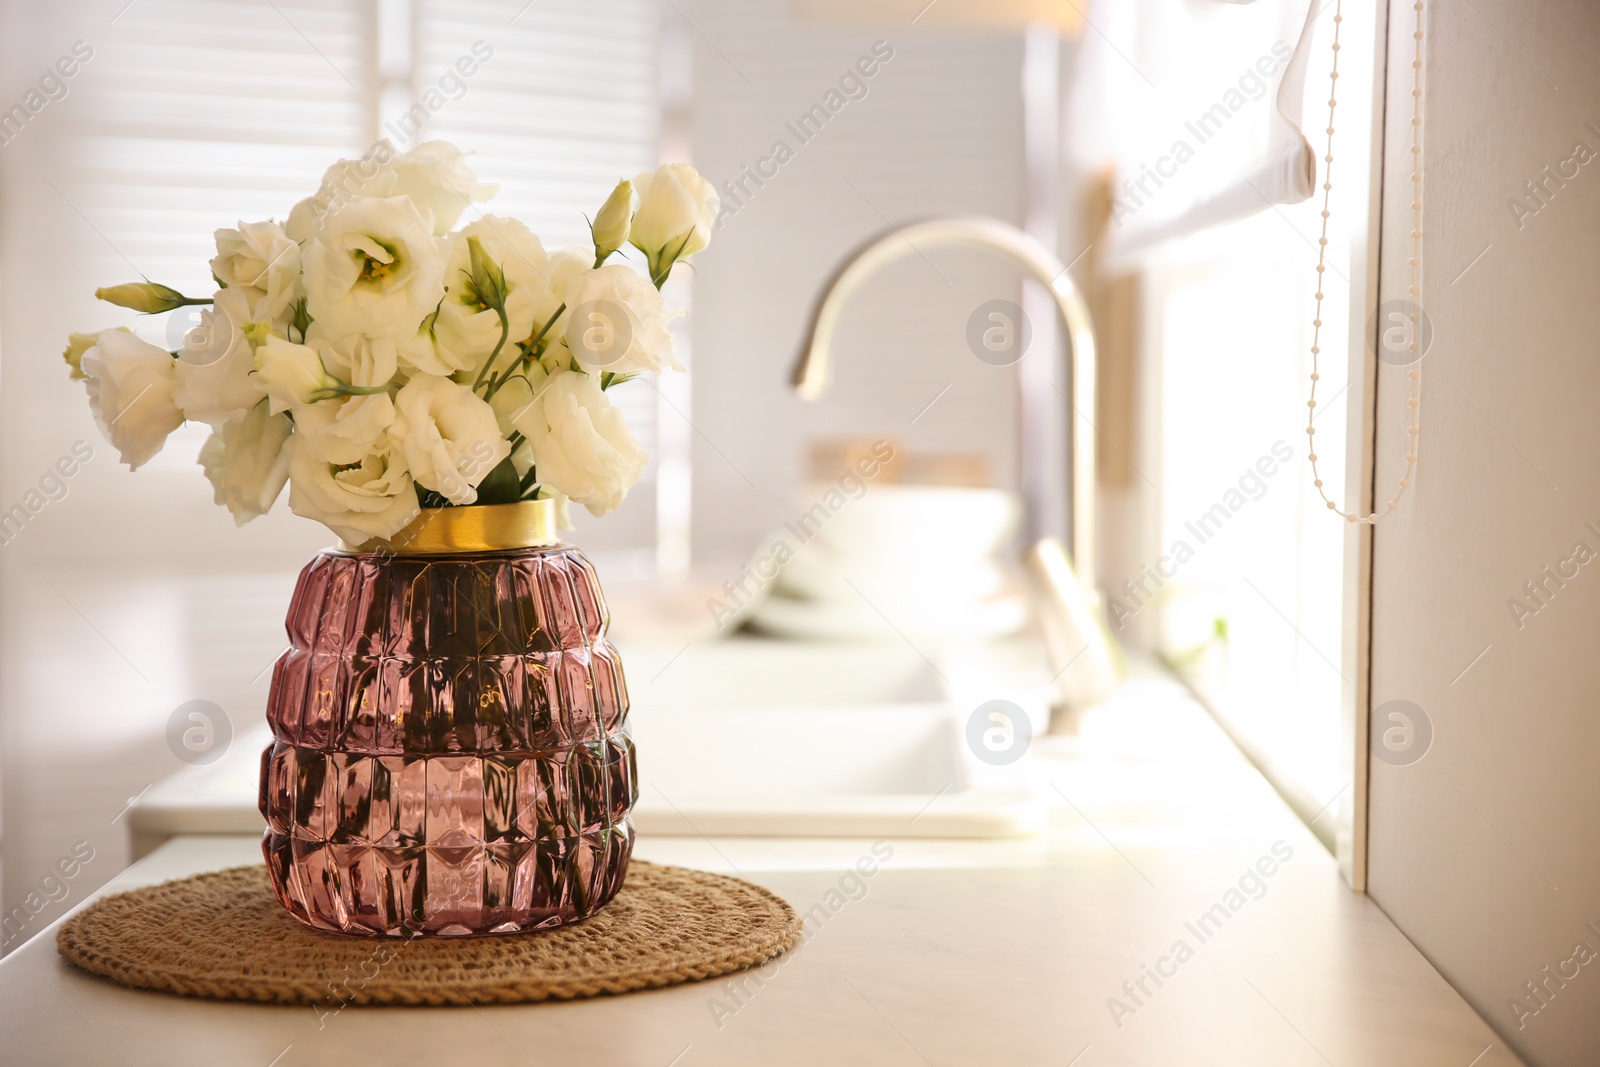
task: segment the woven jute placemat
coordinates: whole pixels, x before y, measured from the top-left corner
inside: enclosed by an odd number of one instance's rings
[[[621,891],[602,911],[582,922],[535,933],[456,939],[355,937],[311,931],[289,916],[274,899],[264,866],[244,866],[192,876],[102,899],[64,923],[57,935],[58,951],[74,964],[127,986],[196,997],[289,1004],[370,1004],[425,1005],[512,1003],[568,999],[661,987],[718,976],[762,963],[790,949],[800,940],[801,920],[786,902],[761,887],[723,875],[633,860]]]

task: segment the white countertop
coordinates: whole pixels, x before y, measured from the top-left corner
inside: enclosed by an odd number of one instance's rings
[[[355,1063],[598,1064],[687,1067],[704,1064],[1154,1065],[1403,1067],[1502,1067],[1520,1062],[1369,900],[1345,888],[1333,860],[1194,702],[1169,680],[1142,676],[1087,722],[1080,738],[1040,737],[1034,747],[1056,796],[1050,831],[1034,839],[983,841],[888,839],[893,855],[874,876],[856,883],[845,872],[873,843],[863,840],[640,838],[641,858],[743,874],[813,914],[807,943],[761,977],[740,975],[748,992],[734,996],[728,979],[588,1001],[518,1007],[324,1010],[204,1002],[127,990],[78,971],[55,955],[53,927],[0,961],[0,1020],[6,1064],[238,1065],[252,1067]],[[99,896],[207,869],[260,861],[259,841],[245,836],[183,836],[169,841],[104,887]],[[1227,916],[1198,931],[1200,916],[1218,904]]]

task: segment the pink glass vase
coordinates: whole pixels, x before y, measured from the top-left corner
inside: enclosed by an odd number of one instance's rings
[[[268,824],[262,847],[278,899],[297,919],[317,929],[375,936],[464,936],[531,931],[583,919],[601,908],[621,887],[631,850],[630,808],[637,795],[633,747],[625,728],[628,699],[619,657],[605,635],[610,618],[593,568],[576,548],[555,544],[511,549],[449,552],[325,551],[310,562],[299,577],[286,622],[290,645],[275,665],[267,708],[275,742],[263,753],[260,806]]]

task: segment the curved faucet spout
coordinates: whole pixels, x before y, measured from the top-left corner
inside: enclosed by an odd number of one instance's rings
[[[1074,416],[1070,433],[1071,471],[1071,547],[1079,584],[1092,600],[1097,600],[1095,569],[1095,429],[1082,407],[1094,403],[1096,355],[1088,307],[1064,264],[1041,243],[1010,224],[983,216],[939,217],[891,228],[867,241],[847,258],[825,286],[813,310],[805,342],[791,379],[798,394],[809,401],[821,398],[829,383],[832,359],[831,342],[843,304],[869,278],[889,264],[924,249],[955,246],[989,250],[1019,265],[1050,291],[1065,329]],[[1021,405],[1021,451],[1019,462],[1024,502],[1036,537],[1047,487],[1043,473],[1044,430],[1026,402]]]

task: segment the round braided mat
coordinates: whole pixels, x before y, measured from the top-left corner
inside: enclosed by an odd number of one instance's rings
[[[762,963],[790,949],[800,940],[801,920],[786,902],[761,887],[727,876],[633,860],[620,893],[597,914],[582,922],[533,933],[454,939],[373,938],[322,933],[302,926],[276,903],[264,866],[245,866],[197,875],[101,899],[67,921],[57,933],[58,951],[74,964],[127,986],[198,997],[291,1004],[473,1004],[529,1002],[622,993],[714,977]]]

